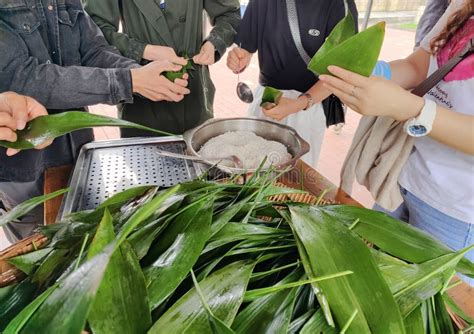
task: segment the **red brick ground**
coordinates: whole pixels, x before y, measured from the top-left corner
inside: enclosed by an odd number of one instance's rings
[[[336,134],[332,129],[327,129],[318,167],[318,171],[331,180],[334,184],[339,184],[339,172],[357,126],[359,118],[359,115],[349,110],[346,120],[347,123],[340,134]],[[211,67],[212,77],[217,90],[215,101],[215,116],[221,118],[230,117],[245,116],[247,111],[247,105],[241,102],[237,97],[235,93],[235,87],[237,83],[237,76],[230,72],[225,65],[225,56],[222,61]],[[385,41],[380,59],[391,60],[402,58],[410,54],[412,50],[414,42],[414,33],[406,31],[391,29],[387,29]],[[255,86],[258,80],[258,62],[255,56],[250,66],[241,76],[241,80],[248,82],[251,86]],[[353,196],[367,206],[371,206],[373,202],[369,193],[361,186],[355,184]],[[119,137],[119,133],[117,129],[111,128],[96,129],[96,139],[110,139]],[[101,105],[91,108],[93,112],[112,116],[116,116],[116,111],[115,107]]]

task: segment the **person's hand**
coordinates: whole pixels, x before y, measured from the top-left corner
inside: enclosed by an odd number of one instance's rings
[[[215,63],[215,48],[213,44],[209,41],[206,41],[202,46],[199,54],[195,55],[193,58],[194,63],[198,64],[199,65],[211,65]]]
[[[393,82],[379,77],[372,77],[368,78],[335,66],[331,66],[327,69],[335,76],[327,75],[321,75],[319,78],[332,93],[338,97],[349,107],[353,110],[363,115],[372,116],[387,116],[399,121],[404,121],[417,116],[423,108],[424,100],[421,98],[412,94]]]
[[[252,54],[244,49],[237,47],[236,47],[229,51],[227,58],[227,64],[228,68],[236,74],[239,73],[243,72],[249,65],[251,61],[252,55]]]
[[[302,96],[297,99],[291,99],[282,97],[277,105],[269,109],[263,108],[262,107],[262,111],[264,115],[273,119],[277,121],[281,121],[290,115],[298,112],[302,110],[307,106],[308,102],[306,97]]]
[[[131,69],[133,92],[141,95],[153,101],[171,101],[178,102],[183,100],[184,96],[190,93],[189,89],[186,88],[188,84],[188,76],[186,73],[182,79],[176,79],[173,83],[161,74],[167,71],[177,71],[181,70],[182,66],[174,64],[168,61],[154,61],[140,68]]]
[[[20,95],[13,92],[8,92],[0,94],[0,140],[3,140],[11,142],[15,142],[17,139],[16,130],[23,130],[28,122],[37,117],[47,115],[47,111],[42,105],[32,98],[30,97]],[[11,156],[19,152],[19,150],[12,149],[8,149],[6,153]],[[35,148],[41,149],[46,147],[52,143],[52,141],[48,141]]]
[[[173,48],[164,46],[154,45],[148,44],[144,50],[143,58],[150,61],[168,61],[175,64],[181,65],[183,66],[187,64],[187,60],[185,58],[177,56]]]

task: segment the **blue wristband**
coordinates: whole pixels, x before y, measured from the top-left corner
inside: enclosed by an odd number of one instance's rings
[[[391,68],[389,63],[385,61],[378,61],[372,73],[372,76],[375,76],[382,77],[388,80],[391,80],[392,76],[392,73]]]

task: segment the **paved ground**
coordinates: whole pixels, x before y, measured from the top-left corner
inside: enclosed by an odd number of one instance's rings
[[[325,138],[318,167],[318,171],[331,180],[334,184],[339,184],[339,172],[357,126],[359,118],[357,114],[353,112],[349,112],[346,118],[347,124],[339,135],[330,129],[326,131]],[[231,73],[225,65],[225,59],[211,67],[212,77],[217,89],[215,103],[215,116],[220,118],[229,117],[246,116],[247,106],[238,99],[235,94],[235,88],[237,81],[237,76]],[[401,58],[410,54],[413,46],[414,34],[413,32],[391,29],[387,29],[385,41],[382,52],[381,59],[390,60]],[[256,85],[258,78],[258,63],[256,57],[252,61],[251,66],[241,75],[241,79],[246,81],[252,86]],[[362,187],[355,185],[353,195],[358,200],[367,206],[371,206],[373,202],[369,193]],[[119,134],[118,130],[113,128],[101,128],[96,131],[97,140],[111,139],[118,138]],[[93,112],[116,117],[116,108],[111,106],[100,105],[92,107]],[[8,245],[1,229],[0,230],[0,250]]]

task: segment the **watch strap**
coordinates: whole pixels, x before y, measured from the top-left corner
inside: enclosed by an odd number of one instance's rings
[[[405,130],[410,136],[419,137],[428,135],[431,132],[434,121],[436,117],[437,111],[437,104],[433,101],[429,99],[424,100],[425,103],[419,115],[415,118],[410,119],[405,122],[404,126]],[[422,133],[414,133],[409,127],[418,127],[418,128],[422,127],[424,128]]]

